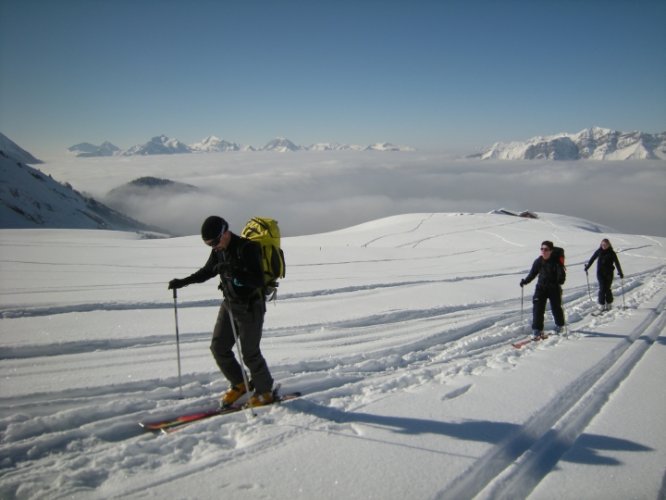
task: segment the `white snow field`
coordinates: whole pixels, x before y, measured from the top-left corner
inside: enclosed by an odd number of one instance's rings
[[[462,499],[466,498],[595,499],[664,499],[666,458],[666,315],[666,238],[615,233],[589,221],[545,213],[537,220],[501,215],[457,213],[417,213],[381,219],[330,233],[283,238],[288,268],[276,303],[268,305],[262,348],[273,375],[285,391],[303,391],[301,399],[257,410],[256,418],[244,412],[202,420],[168,436],[142,431],[138,422],[211,406],[226,386],[207,347],[221,297],[215,280],[179,290],[177,303],[182,379],[178,377],[174,301],[166,282],[189,274],[205,263],[209,250],[197,236],[147,240],[134,233],[78,230],[0,230],[0,341],[0,498],[41,499],[177,498],[200,499]],[[566,249],[568,276],[563,293],[569,333],[516,349],[510,345],[528,334],[534,282],[526,287],[522,304],[520,283],[547,238]],[[592,269],[588,281],[582,267],[605,236],[611,240],[625,271],[624,281],[616,277],[614,310],[595,318],[596,279]],[[554,323],[548,310],[545,324],[551,331]]]

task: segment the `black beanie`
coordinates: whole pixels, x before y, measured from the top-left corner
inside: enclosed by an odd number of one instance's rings
[[[226,221],[222,218],[218,216],[209,216],[203,223],[201,229],[201,235],[203,240],[212,240],[218,237],[224,232],[228,230],[228,225]]]

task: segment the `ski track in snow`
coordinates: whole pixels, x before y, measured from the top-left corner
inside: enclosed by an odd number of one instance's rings
[[[250,460],[268,446],[277,447],[305,432],[301,425],[290,426],[290,407],[308,409],[311,429],[355,428],[341,415],[355,411],[396,391],[414,388],[429,380],[454,381],[457,375],[475,373],[500,366],[508,368],[537,349],[549,349],[563,342],[576,341],[598,326],[630,313],[664,288],[664,266],[625,278],[626,307],[596,318],[585,286],[565,290],[564,302],[569,324],[568,336],[554,336],[536,345],[517,350],[509,344],[525,336],[530,320],[510,301],[392,312],[349,320],[266,330],[266,338],[284,336],[287,342],[305,344],[312,330],[320,330],[319,342],[326,338],[332,345],[359,343],[358,353],[272,366],[273,375],[286,388],[303,391],[305,397],[259,414],[262,421],[279,423],[257,437],[247,430],[258,423],[242,413],[228,416],[224,426],[206,420],[164,440],[139,429],[137,421],[211,405],[210,393],[223,389],[217,373],[188,375],[182,379],[188,399],[178,400],[179,382],[177,377],[155,380],[155,390],[146,390],[148,381],[120,383],[92,389],[71,389],[53,393],[1,398],[0,428],[2,441],[0,497],[19,496],[34,474],[40,474],[43,484],[58,480],[52,490],[41,492],[52,498],[67,497],[100,486],[117,471],[133,466],[133,456],[140,455],[135,467],[150,469],[166,463],[180,464],[179,472],[169,478],[155,477],[153,484],[130,484],[116,496],[136,495],[154,486],[229,460]],[[663,299],[655,311],[584,375],[559,392],[523,426],[475,461],[460,477],[439,494],[437,498],[469,498],[481,493],[493,498],[525,497],[554,466],[614,390],[664,329]],[[99,342],[70,342],[58,346],[59,355],[97,351],[133,351],[140,360],[143,349],[151,357],[156,347],[172,348],[173,334]],[[53,356],[50,344],[1,349],[0,358],[17,360]],[[114,309],[111,304],[80,304],[61,309],[51,308],[23,311],[27,315]],[[372,286],[316,291],[282,300],[304,300],[321,295],[365,290]],[[393,346],[372,350],[373,338],[383,338],[388,329],[398,340]],[[209,344],[209,332],[184,336],[183,342]],[[165,304],[117,304],[118,308],[172,307]],[[458,397],[472,389],[470,384],[446,394],[445,400]],[[215,424],[220,432],[207,434],[203,443],[195,435]],[[68,472],[64,481],[54,467],[64,463]],[[85,456],[76,454],[62,456],[76,446],[86,450]],[[4,318],[19,316],[20,310],[3,311]],[[188,305],[195,307],[213,305],[213,301]],[[216,454],[203,452],[216,447]]]

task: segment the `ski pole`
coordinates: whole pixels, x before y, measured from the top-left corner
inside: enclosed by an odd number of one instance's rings
[[[588,271],[586,269],[585,273],[586,275],[587,285],[588,295],[591,301],[593,302],[592,296],[591,295],[589,279]]]
[[[180,399],[184,398],[183,397],[182,389],[181,368],[180,348],[179,341],[178,313],[177,310],[177,290],[175,287],[173,290],[174,307],[175,321],[175,327],[177,350],[178,376],[179,384],[179,389]]]
[[[626,309],[625,295],[624,286],[624,279],[622,275],[621,279],[622,295],[623,305],[623,309]]]
[[[521,325],[524,323],[524,287],[521,286],[521,321],[520,319]]]
[[[246,372],[245,370],[240,339],[237,334],[235,322],[232,310],[231,309],[231,304],[225,297],[225,306],[229,316],[230,324],[231,322],[232,331],[237,348],[239,359],[241,366],[241,370],[243,377],[243,381],[245,385],[246,392],[250,392],[250,387]],[[256,415],[250,406],[247,407],[251,416],[256,416]]]

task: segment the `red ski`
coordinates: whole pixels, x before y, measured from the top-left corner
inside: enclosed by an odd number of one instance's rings
[[[545,334],[535,338],[530,337],[512,344],[513,347],[519,349],[532,342],[534,342],[547,339],[548,335]]]
[[[172,432],[188,424],[215,416],[239,412],[247,408],[244,404],[236,404],[226,407],[217,407],[180,415],[170,418],[154,421],[146,421],[139,424],[142,428],[148,431],[168,433]],[[301,392],[294,392],[277,396],[273,402],[264,406],[268,406],[297,398],[301,396]],[[261,408],[261,406],[254,408]]]

